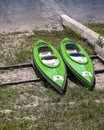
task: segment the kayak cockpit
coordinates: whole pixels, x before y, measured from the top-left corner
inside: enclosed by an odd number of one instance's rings
[[[70,55],[71,59],[75,61],[75,62],[82,63],[82,64],[87,63],[87,59],[83,54],[79,53],[73,53],[71,54]]]
[[[72,43],[67,43],[66,46],[66,50],[68,54],[72,60],[78,63],[83,63],[81,64],[87,63],[87,57],[83,56],[85,55],[83,54],[82,53],[76,44]]]
[[[38,51],[40,59],[42,63],[49,67],[55,67],[59,65],[59,60],[55,55],[54,57],[54,52],[52,50],[49,46],[42,46],[38,48]]]
[[[59,59],[57,57],[53,56],[48,56],[43,58],[42,57],[42,62],[46,65],[50,67],[54,67],[58,66],[59,63]]]
[[[73,43],[67,43],[66,45],[66,49],[68,53],[71,53],[80,52],[80,49]]]
[[[40,57],[49,56],[53,55],[53,53],[51,49],[52,48],[50,48],[47,46],[41,46],[38,48],[38,52]]]

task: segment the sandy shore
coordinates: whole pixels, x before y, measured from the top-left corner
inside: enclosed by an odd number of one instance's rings
[[[39,18],[34,21],[34,19],[29,20],[27,19],[26,21],[26,19],[19,21],[8,23],[7,24],[5,23],[0,24],[0,33],[16,32],[23,32],[27,31],[40,30],[49,30],[49,31],[53,29],[62,30],[63,28],[62,26],[59,17],[57,20],[49,19]]]

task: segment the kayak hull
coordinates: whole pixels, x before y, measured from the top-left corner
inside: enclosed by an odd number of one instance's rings
[[[76,43],[74,43],[71,39],[67,38],[64,38],[60,45],[60,53],[67,67],[74,75],[74,76],[78,78],[82,83],[91,88],[94,87],[95,83],[95,80],[94,67],[91,60],[89,56],[82,46],[80,44]]]
[[[67,84],[66,85],[67,75],[66,68],[64,63],[58,51],[50,44],[42,40],[38,40],[35,44],[34,46],[33,53],[33,60],[35,68],[36,68],[43,79],[44,79],[55,89],[60,93],[61,93],[61,94],[65,92]]]

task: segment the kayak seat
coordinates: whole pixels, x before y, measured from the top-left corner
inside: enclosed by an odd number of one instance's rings
[[[80,52],[79,48],[73,43],[67,43],[66,45],[66,49],[68,53],[71,53]]]
[[[46,65],[50,67],[56,67],[59,63],[59,59],[58,59],[54,56],[46,56],[48,57],[43,57],[42,60],[42,62]]]
[[[47,46],[41,46],[41,48],[40,46],[38,50],[39,54],[39,55],[41,58],[42,63],[50,67],[54,67],[58,65],[59,63],[59,62],[58,58],[54,56],[53,51],[51,50],[52,49]]]
[[[52,55],[51,52],[42,52],[40,53],[39,54],[40,57],[48,56]]]
[[[83,54],[79,53],[73,53],[70,55],[72,59],[73,60],[80,63],[86,63],[87,61],[87,59]]]
[[[49,56],[53,55],[53,53],[51,49],[47,46],[41,46],[43,47],[39,47],[38,52],[39,52],[39,56],[42,57]]]

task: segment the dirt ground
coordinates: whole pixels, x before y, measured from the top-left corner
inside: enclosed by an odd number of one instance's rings
[[[7,82],[23,81],[27,80],[36,79],[37,79],[36,73],[35,72],[32,67],[29,67],[27,68],[12,69],[6,70],[0,70],[0,76],[1,74],[0,78],[0,82],[4,83]],[[96,80],[95,89],[104,89],[104,73],[98,73],[100,74],[96,74],[95,77]],[[98,59],[97,59],[93,61],[95,69],[96,70],[100,69],[104,69],[104,64],[100,62],[100,64]],[[72,87],[76,85],[77,83],[70,80],[70,79],[69,77],[68,82],[69,86]],[[30,85],[33,83],[29,83]]]

